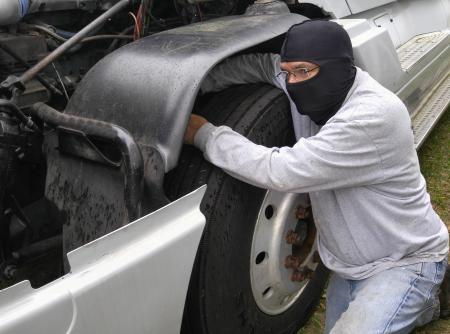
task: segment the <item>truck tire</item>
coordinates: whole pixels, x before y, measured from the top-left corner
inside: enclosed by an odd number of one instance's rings
[[[322,293],[328,273],[315,252],[313,218],[304,213],[308,211],[307,195],[278,193],[260,189],[234,179],[205,160],[200,151],[192,147],[184,147],[177,168],[168,175],[165,189],[171,199],[176,199],[207,182],[208,188],[200,208],[208,220],[197,255],[190,283],[183,325],[183,333],[201,334],[295,333],[307,321]],[[213,96],[200,111],[194,111],[204,116],[213,124],[230,126],[256,143],[271,147],[291,145],[295,142],[290,112],[289,103],[282,91],[268,85],[257,84],[231,87]],[[296,274],[297,283],[290,280],[294,270],[285,268],[285,261],[298,260],[291,255],[303,252],[300,269]],[[289,229],[296,231],[297,245],[288,244],[285,239]],[[296,216],[298,204],[301,218]]]

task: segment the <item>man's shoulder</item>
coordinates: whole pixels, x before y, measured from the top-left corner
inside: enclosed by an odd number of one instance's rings
[[[406,108],[402,101],[393,93],[386,89],[372,78],[365,72],[361,71],[354,90],[337,114],[329,122],[340,123],[340,127],[347,125],[351,129],[356,126],[362,130],[378,147],[388,149],[389,143],[396,142],[407,144],[411,141],[412,134],[410,117]]]
[[[358,68],[357,76],[355,80],[355,86],[351,94],[341,108],[336,116],[340,121],[374,122],[389,123],[409,119],[407,110],[404,104],[395,94],[384,87],[374,79],[366,72]]]

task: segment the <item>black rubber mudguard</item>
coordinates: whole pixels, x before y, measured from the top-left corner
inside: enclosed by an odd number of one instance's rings
[[[214,65],[233,54],[249,49],[281,36],[294,24],[304,21],[305,17],[295,14],[276,15],[232,16],[190,25],[152,35],[123,47],[103,59],[90,70],[78,87],[71,99],[66,110],[67,113],[114,123],[128,130],[141,147],[150,146],[156,148],[162,156],[165,171],[172,169],[176,164],[181,150],[184,131],[202,80]]]

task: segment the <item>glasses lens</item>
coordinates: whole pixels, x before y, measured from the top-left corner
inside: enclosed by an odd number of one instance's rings
[[[308,69],[304,68],[300,68],[295,71],[295,76],[300,79],[305,79],[309,78],[309,73]]]

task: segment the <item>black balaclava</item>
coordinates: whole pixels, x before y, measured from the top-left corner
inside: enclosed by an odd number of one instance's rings
[[[338,111],[345,99],[348,92],[353,84],[356,73],[356,69],[354,65],[353,53],[351,41],[346,31],[338,24],[330,21],[320,20],[311,20],[292,26],[288,31],[281,52],[281,62],[304,61],[314,63],[320,66],[319,73],[310,79],[297,83],[286,83],[288,93],[301,114],[308,115],[317,125],[323,125]]]

